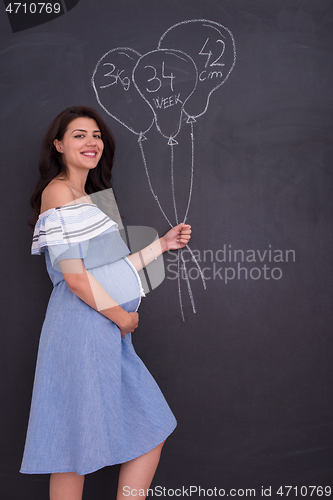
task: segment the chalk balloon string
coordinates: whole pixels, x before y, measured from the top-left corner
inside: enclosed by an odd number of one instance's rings
[[[195,303],[185,260],[183,254],[184,249],[179,249],[177,255],[177,281],[179,301],[182,319],[185,321],[181,288],[181,278],[183,273],[185,279],[192,307],[193,313],[196,313]],[[162,207],[159,199],[152,186],[145,154],[143,146],[143,142],[147,138],[142,134],[140,134],[138,140],[149,187],[152,194],[162,214],[172,229],[173,225],[166,214]],[[183,222],[186,223],[188,213],[191,201],[193,189],[194,165],[194,134],[193,125],[196,120],[190,116],[186,122],[190,124],[191,132],[191,163],[190,186],[189,194]],[[174,153],[173,149],[174,145],[178,144],[174,139],[170,138],[168,142],[171,149],[171,183],[173,203],[173,207],[175,216],[176,224],[179,225],[178,213],[175,194],[174,175]],[[189,252],[192,260],[195,264],[197,268],[203,284],[204,289],[206,289],[206,282],[199,264],[192,251],[189,245],[187,243],[186,248]]]

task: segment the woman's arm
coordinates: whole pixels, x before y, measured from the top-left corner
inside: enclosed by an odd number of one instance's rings
[[[94,277],[85,268],[81,259],[65,259],[60,262],[61,269],[65,280],[70,290],[77,295],[80,299],[112,321],[117,324],[123,336],[132,331],[138,326],[138,313],[129,313],[122,308],[107,292]],[[165,235],[138,252],[127,257],[138,271],[150,263],[165,251],[182,248],[186,246],[191,236],[191,226],[182,223],[170,230]]]
[[[133,264],[137,271],[141,270],[142,268],[146,266],[159,256],[166,251],[178,249],[185,247],[188,243],[191,237],[191,226],[181,223],[173,228],[160,238],[141,250],[128,256],[129,261]]]
[[[65,280],[70,290],[87,304],[110,320],[117,324],[123,336],[133,331],[138,325],[138,313],[134,312],[129,313],[122,308],[107,292],[94,277],[93,275],[86,270],[81,259],[66,259],[59,262]]]

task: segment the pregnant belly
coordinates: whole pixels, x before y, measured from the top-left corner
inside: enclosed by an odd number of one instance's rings
[[[117,261],[97,268],[89,269],[89,271],[97,280],[115,301],[128,311],[136,311],[140,302],[140,284],[138,276],[136,272],[131,265],[126,259],[121,259]]]

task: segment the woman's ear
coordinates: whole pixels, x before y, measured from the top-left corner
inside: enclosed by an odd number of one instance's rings
[[[55,147],[59,153],[62,153],[61,141],[60,141],[57,139],[56,138],[53,142],[53,143]]]

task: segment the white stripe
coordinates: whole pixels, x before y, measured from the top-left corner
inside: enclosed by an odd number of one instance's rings
[[[51,245],[76,243],[88,240],[102,233],[113,226],[118,227],[117,223],[112,220],[94,204],[86,203],[80,203],[82,204],[72,205],[51,209],[40,215],[35,226],[31,251],[32,254],[40,254],[43,248]]]

